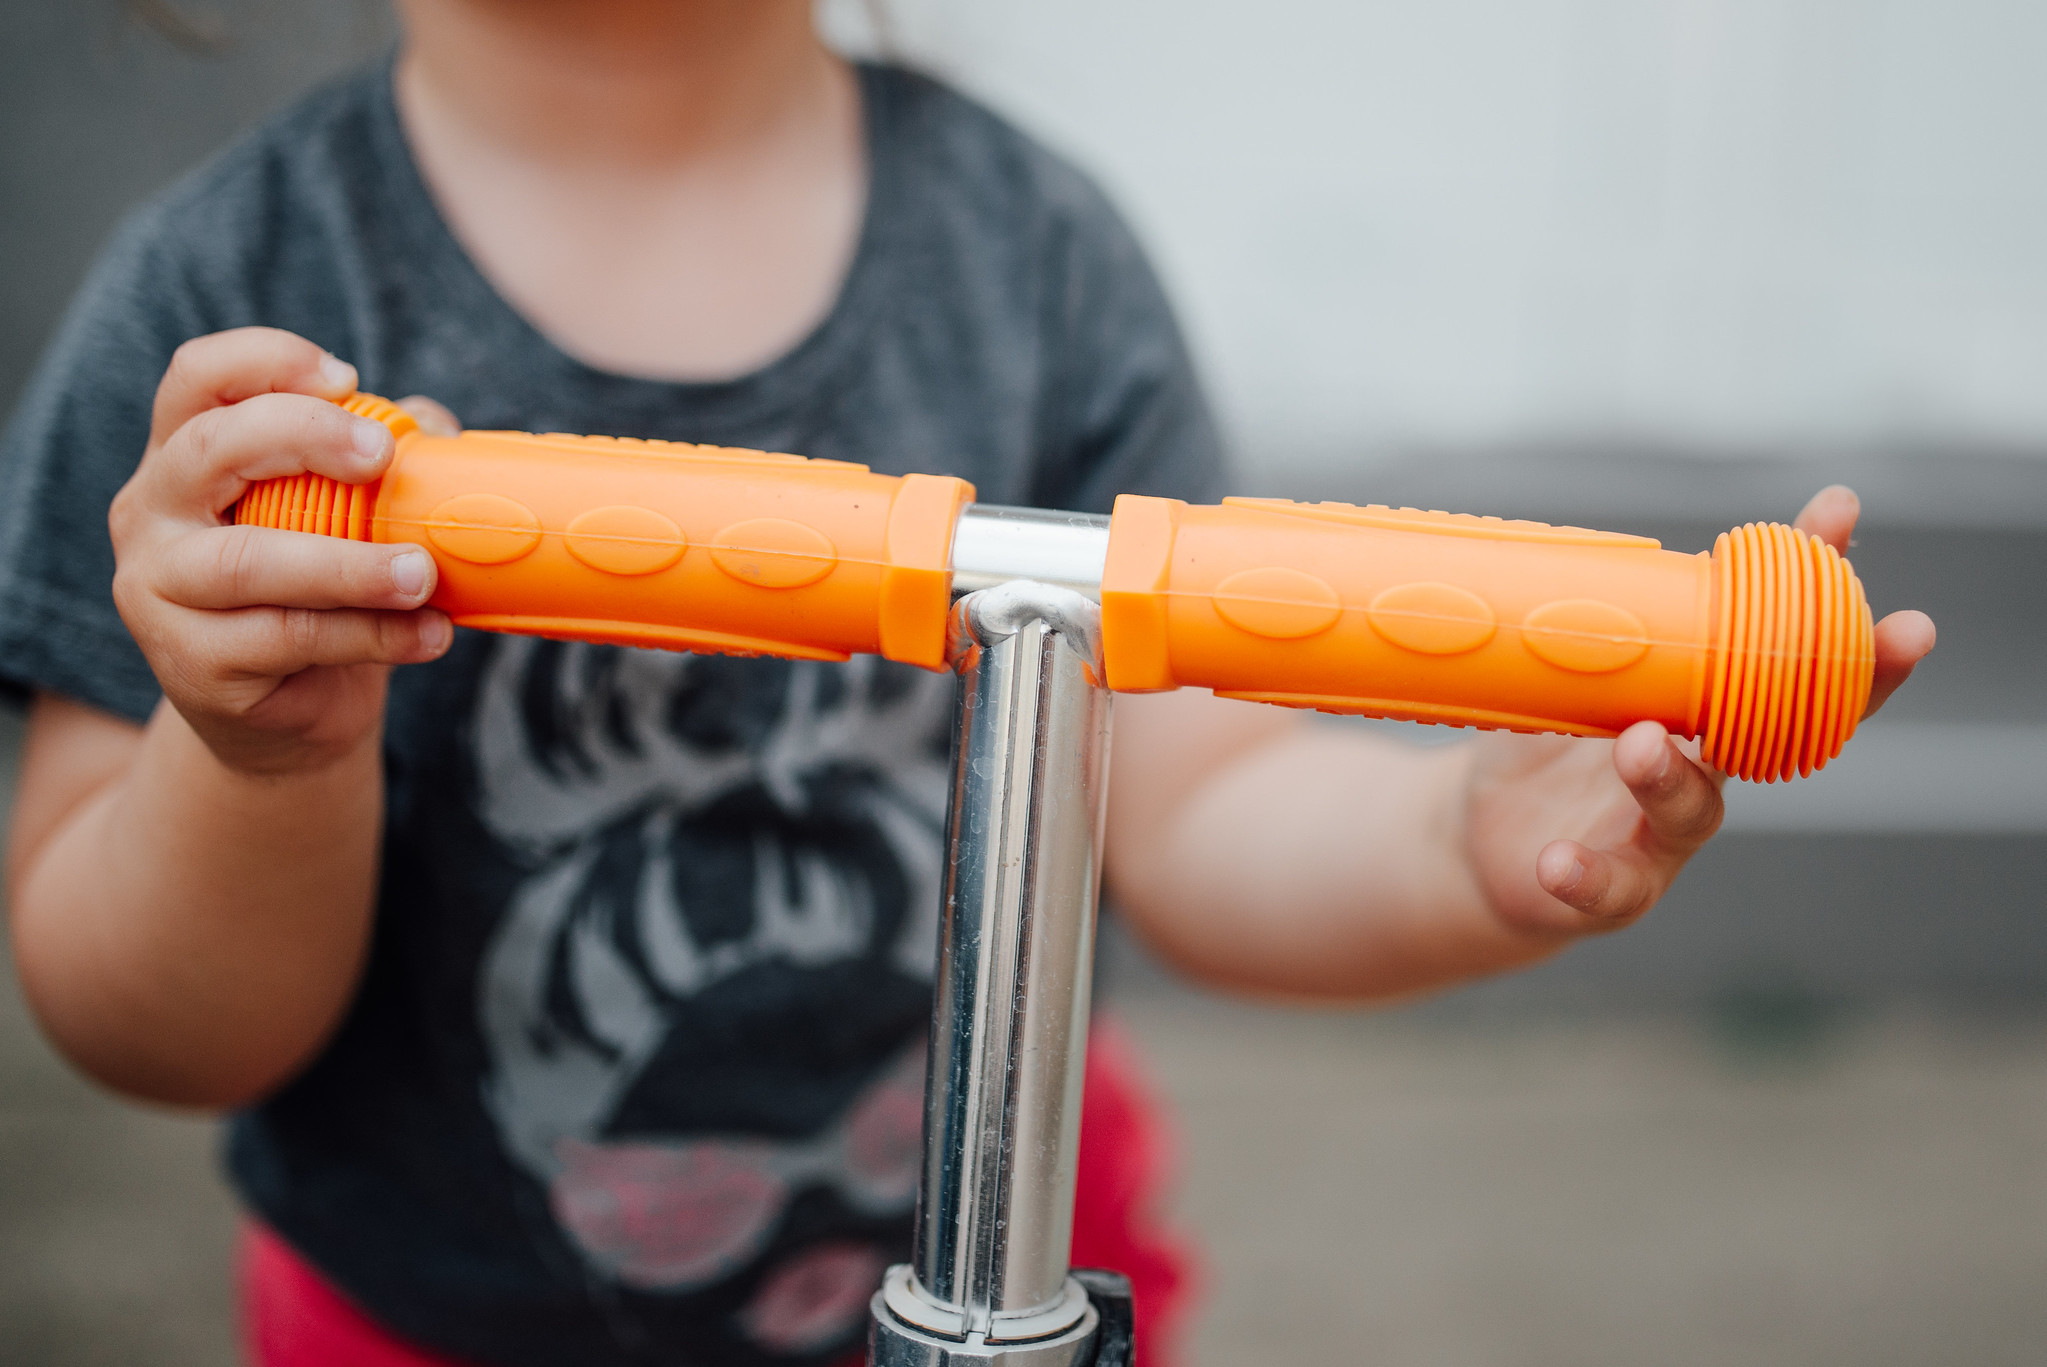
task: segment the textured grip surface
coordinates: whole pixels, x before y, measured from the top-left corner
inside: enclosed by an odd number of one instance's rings
[[[360,394],[345,406],[385,422],[399,439],[397,453],[381,480],[358,487],[307,474],[254,486],[238,505],[236,521],[384,543],[418,542],[433,551],[441,575],[433,602],[463,626],[553,637],[710,652],[832,659],[869,652],[935,669],[944,668],[950,537],[958,509],[973,498],[972,485],[946,476],[880,476],[859,465],[744,450],[614,438],[493,432],[430,436],[393,404]]]
[[[1710,689],[1700,730],[1703,756],[1721,770],[1745,778],[1777,779],[1812,773],[1834,757],[1853,733],[1868,702],[1874,671],[1874,627],[1864,590],[1849,564],[1830,546],[1788,526],[1750,524],[1719,536],[1713,554],[1715,615]]]
[[[1874,660],[1872,616],[1854,571],[1833,549],[1790,527],[1750,525],[1721,536],[1711,556],[1670,553],[1650,539],[1527,522],[1374,507],[1233,499],[1212,507],[1127,495],[1116,503],[1101,597],[1108,684],[1126,692],[1194,685],[1261,702],[1484,728],[1606,736],[1644,718],[1701,741],[1704,759],[1739,778],[1777,780],[1823,767],[1851,736],[1869,697]],[[384,399],[357,394],[346,407],[387,423],[399,444],[383,478],[358,487],[307,474],[253,486],[237,507],[237,522],[380,542],[419,542],[434,551],[441,575],[433,602],[463,626],[632,645],[837,660],[861,652],[943,669],[953,524],[975,491],[958,478],[876,475],[863,466],[751,451],[615,438],[492,432],[431,436]]]
[[[1105,655],[1110,686],[1129,691],[1200,685],[1230,696],[1301,707],[1485,728],[1608,736],[1643,718],[1702,741],[1706,760],[1742,778],[1775,780],[1813,771],[1839,752],[1866,703],[1873,666],[1872,624],[1859,582],[1834,550],[1788,527],[1747,527],[1722,537],[1713,556],[1675,554],[1644,538],[1525,522],[1375,507],[1233,499],[1215,508],[1126,495],[1116,506],[1103,591]]]

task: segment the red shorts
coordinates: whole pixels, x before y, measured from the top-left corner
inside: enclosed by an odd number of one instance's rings
[[[1139,1361],[1144,1367],[1174,1367],[1192,1280],[1191,1256],[1183,1243],[1162,1226],[1156,1207],[1170,1167],[1170,1137],[1162,1112],[1142,1082],[1132,1043],[1112,1017],[1098,1017],[1093,1024],[1086,1073],[1072,1258],[1076,1265],[1106,1267],[1125,1273],[1134,1283]],[[403,1341],[369,1318],[271,1230],[251,1223],[242,1240],[239,1275],[242,1324],[246,1356],[252,1367],[469,1367],[463,1363]]]

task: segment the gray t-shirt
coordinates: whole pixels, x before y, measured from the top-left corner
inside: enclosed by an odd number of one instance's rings
[[[417,1342],[485,1365],[822,1362],[854,1345],[880,1268],[907,1253],[937,905],[950,680],[868,658],[842,665],[686,655],[463,633],[444,660],[395,672],[388,712],[389,817],[375,943],[364,984],[338,1037],[300,1078],[234,1123],[229,1156],[239,1187],[261,1216],[373,1315]],[[872,184],[860,243],[836,306],[809,337],[766,369],[726,383],[676,383],[604,373],[560,352],[493,291],[439,218],[402,138],[386,65],[308,99],[135,216],[110,245],[78,298],[0,445],[0,676],[11,689],[55,691],[139,721],[158,700],[156,682],[112,607],[105,509],[144,449],[153,388],[179,342],[249,323],[297,331],[358,366],[366,390],[437,396],[473,427],[607,433],[772,449],[971,479],[984,501],[1101,510],[1121,491],[1204,498],[1217,492],[1219,445],[1170,311],[1137,245],[1099,193],[1075,171],[960,95],[901,69],[861,69]]]

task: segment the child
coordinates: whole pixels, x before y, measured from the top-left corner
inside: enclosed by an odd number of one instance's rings
[[[880,1268],[906,1254],[936,904],[949,682],[869,659],[842,666],[665,654],[459,633],[429,607],[435,568],[422,552],[223,526],[245,483],[309,468],[350,482],[374,478],[392,453],[388,433],[331,405],[357,386],[414,400],[423,422],[691,439],[967,476],[985,501],[1102,509],[1121,490],[1206,499],[1222,491],[1217,440],[1168,308],[1131,237],[1086,180],[987,113],[920,76],[843,64],[815,39],[807,0],[405,0],[398,59],[304,102],[131,220],[98,264],[7,434],[0,510],[0,660],[35,702],[8,862],[18,965],[42,1024],[78,1066],[119,1091],[164,1102],[236,1109],[229,1159],[259,1227],[248,1269],[253,1352],[268,1367],[318,1361],[503,1365],[834,1361],[853,1351]],[[1211,983],[1297,997],[1381,998],[1517,966],[1642,914],[1719,822],[1718,783],[1651,722],[1608,744],[1505,736],[1417,751],[1273,710],[1178,694],[1120,701],[1107,869],[1120,910],[1157,951]],[[1879,700],[1932,644],[1930,622],[1902,613],[1879,628]],[[1090,1080],[1091,1170],[1121,1163],[1103,1105],[1131,1114],[1128,1079],[1097,1065]],[[1083,1229],[1128,1225],[1132,1180],[1093,1182]],[[1839,546],[1856,517],[1851,494],[1824,492],[1801,521]]]

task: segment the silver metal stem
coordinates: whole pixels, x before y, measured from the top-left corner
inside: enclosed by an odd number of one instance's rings
[[[1101,685],[1098,606],[1076,591],[1020,580],[968,595],[953,610],[951,655],[962,676],[948,840],[950,850],[926,1095],[923,1172],[911,1275],[893,1275],[877,1303],[911,1326],[961,1343],[963,1351],[1066,1337],[1094,1312],[1068,1272],[1106,785],[1111,695]]]
[[[995,587],[1020,578],[1064,588],[1098,601],[1109,544],[1109,518],[1093,515],[972,503],[963,509],[955,525],[951,556],[954,594],[958,595]]]

